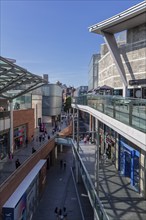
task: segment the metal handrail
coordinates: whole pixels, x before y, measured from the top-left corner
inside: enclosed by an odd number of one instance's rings
[[[77,150],[77,146],[75,142],[71,139],[72,144],[74,152],[75,152],[77,158],[80,163],[83,173],[84,172],[86,180],[86,183],[83,178],[83,182],[84,182],[86,188],[89,195],[89,197],[91,204],[93,207],[95,211],[97,219],[102,220],[109,220],[109,219],[100,200],[97,194],[94,186],[91,180],[90,175],[89,175],[87,170]],[[89,187],[90,184],[90,189]],[[92,190],[92,195],[91,193]]]

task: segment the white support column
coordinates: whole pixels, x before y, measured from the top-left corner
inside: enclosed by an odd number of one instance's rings
[[[123,97],[127,97],[127,85],[126,87],[123,83]]]
[[[76,183],[80,182],[79,181],[79,172],[78,161],[76,157],[75,160],[75,164],[76,178]]]
[[[13,121],[13,100],[11,100],[9,101],[10,107],[10,151],[13,155],[14,149],[13,143],[15,141],[13,139],[14,137],[13,132],[14,134]]]
[[[77,151],[79,151],[79,109],[77,109]]]
[[[73,107],[73,115],[72,119],[73,131],[73,142],[75,139],[75,126],[74,119],[75,113],[75,109]]]
[[[63,145],[61,143],[60,148],[60,152],[63,152]]]
[[[92,132],[91,130],[92,134],[92,142],[94,139],[95,135],[94,130],[95,132],[95,127],[94,120],[95,120],[93,116],[92,117]]]
[[[126,75],[122,61],[119,51],[114,34],[113,34],[106,32],[102,32],[104,36],[104,38],[109,50],[114,61],[121,78],[121,79],[123,83],[123,97],[126,97],[127,95],[127,85],[128,87],[127,82]]]
[[[99,194],[99,130],[98,119],[95,119],[95,124],[96,122],[95,127],[96,137],[96,141],[95,156],[95,188],[98,196]]]

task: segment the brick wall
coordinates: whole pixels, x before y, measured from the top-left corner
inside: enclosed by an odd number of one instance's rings
[[[35,119],[34,118],[34,109],[24,109],[26,110],[21,110],[13,111],[13,127],[15,128],[21,126],[19,125],[23,125],[26,124],[27,128],[27,136],[30,141],[31,136],[34,134]]]
[[[0,191],[0,220],[2,220],[2,208],[4,204],[11,195],[15,190],[18,186],[23,180],[34,166],[38,163],[40,159],[47,159],[50,152],[53,151],[53,150],[55,146],[55,138],[53,138],[41,148],[34,154],[29,157],[25,163],[24,163],[9,176],[3,184],[1,184]],[[53,157],[52,160],[53,162]]]

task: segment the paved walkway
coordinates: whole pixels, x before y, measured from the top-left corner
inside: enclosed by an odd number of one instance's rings
[[[38,208],[34,216],[33,220],[55,220],[54,211],[55,207],[57,206],[61,207],[66,206],[68,213],[68,220],[82,220],[82,216],[81,214],[73,180],[71,173],[72,162],[73,158],[71,148],[64,147],[65,151],[59,153],[58,158],[56,165],[50,168],[47,175],[47,183],[46,188],[41,200]],[[103,205],[108,215],[110,220],[146,220],[146,201],[141,198],[134,190],[124,177],[120,176],[113,164],[109,160],[105,163],[100,163],[99,177],[100,183],[100,188],[99,195]],[[28,147],[20,150],[15,153],[13,161],[7,160],[0,162],[0,178],[1,184],[15,169],[14,159],[19,158],[22,164],[31,154],[31,148],[29,145]],[[80,143],[80,154],[85,165],[90,175],[92,180],[94,181],[95,150],[95,145],[87,144]],[[87,196],[83,186],[79,184],[78,189],[80,189],[79,193],[80,199],[84,202],[80,202],[85,206],[83,212],[85,215],[85,220],[93,220],[93,213],[89,204]],[[60,166],[59,161],[61,157],[67,161],[67,165],[66,170],[60,170]],[[38,148],[42,146],[37,145]]]
[[[64,147],[62,153],[59,153],[57,161],[56,160],[56,165],[50,168],[47,174],[47,184],[39,205],[35,214],[32,220],[56,220],[55,214],[54,213],[55,207],[61,208],[66,207],[68,215],[68,220],[82,220],[82,217],[76,192],[71,170],[73,158],[71,147]],[[62,168],[60,168],[60,159],[62,159],[66,161],[66,169]]]
[[[79,184],[76,189],[71,169],[72,167],[73,155],[71,147],[63,147],[63,152],[58,153],[58,158],[54,166],[50,167],[50,168],[47,172],[47,183],[43,195],[41,199],[38,207],[33,217],[33,220],[56,220],[54,213],[55,206],[62,208],[65,206],[67,209],[68,216],[68,220],[93,220],[93,211],[91,206],[85,189],[82,183]],[[4,182],[11,174],[15,169],[15,161],[18,157],[20,161],[23,164],[27,158],[32,154],[32,143],[29,143],[27,147],[22,148],[15,152],[13,160],[11,160],[8,158],[0,162],[0,184]],[[34,145],[36,150],[41,147],[44,143],[48,141],[47,139],[40,144],[36,141],[36,137],[37,137],[39,133],[38,129],[36,129],[34,137],[35,140],[33,145]],[[60,159],[66,160],[67,166],[65,170],[60,168]],[[53,127],[49,126],[47,128],[48,133],[52,136],[51,132]],[[62,129],[66,127],[65,122],[62,126]],[[82,210],[81,208],[82,205]]]
[[[140,197],[140,196],[132,187],[128,182],[125,177],[122,177],[117,171],[114,165],[109,160],[109,161],[108,161],[104,163],[100,161],[99,178],[99,196],[102,203],[110,220],[145,220],[146,218],[146,200]],[[95,181],[95,174],[94,176],[95,168],[95,145],[80,143],[80,154],[87,170],[90,175],[93,182]]]
[[[13,158],[11,161],[8,157],[2,160],[0,160],[0,184],[2,184],[15,170],[16,169],[15,164],[15,160],[18,158],[21,164],[32,155],[32,147],[33,145],[36,150],[42,147],[48,140],[47,135],[45,139],[45,140],[40,143],[37,137],[39,137],[40,133],[41,134],[43,133],[38,131],[40,130],[37,128],[36,127],[34,134],[34,142],[32,143],[33,142],[28,143],[27,148],[25,145],[23,148],[19,149],[18,150],[14,152]],[[51,136],[49,137],[52,137],[56,134],[52,135],[52,128],[51,124],[46,124],[47,133]],[[65,122],[61,125],[61,129],[64,129],[66,127],[66,123]]]

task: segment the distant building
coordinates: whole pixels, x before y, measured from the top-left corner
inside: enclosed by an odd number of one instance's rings
[[[120,15],[120,26],[118,16],[108,21],[107,19],[106,25],[104,22],[90,27],[88,31],[98,34],[102,34],[106,42],[101,45],[101,50],[100,52],[101,58],[94,62],[94,54],[91,62],[91,66],[89,69],[89,90],[97,87],[92,83],[97,81],[99,86],[107,85],[114,88],[114,95],[120,95],[127,96],[137,98],[146,98],[146,50],[146,26],[143,8],[137,12],[139,17],[138,19],[132,15],[127,22],[124,17]],[[95,65],[96,62],[97,69],[94,74],[93,70]],[[128,10],[127,12],[127,16],[130,16]],[[133,14],[136,13],[133,10]],[[142,2],[138,5],[143,4]],[[112,27],[114,23],[114,28]]]
[[[99,54],[93,54],[92,58],[91,59],[89,64],[88,79],[88,90],[91,90],[97,87],[98,85],[98,75],[99,71],[98,68],[99,70],[99,65],[98,61],[100,60],[101,55]]]
[[[74,93],[74,96],[78,96],[82,95],[87,94],[88,90],[88,86],[81,86],[77,88],[76,89]]]

